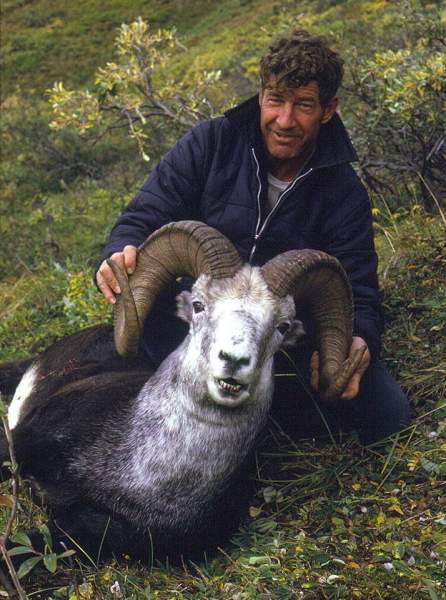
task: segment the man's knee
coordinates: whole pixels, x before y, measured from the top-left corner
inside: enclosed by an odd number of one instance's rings
[[[369,444],[384,438],[405,428],[410,423],[410,412],[408,399],[398,384],[381,362],[373,361],[363,379],[360,392],[356,400],[358,417],[359,422],[358,427],[361,440],[364,444]]]

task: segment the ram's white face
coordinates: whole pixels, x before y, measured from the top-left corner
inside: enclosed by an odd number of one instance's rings
[[[187,359],[200,374],[206,371],[208,397],[218,404],[230,407],[238,406],[259,394],[259,387],[270,386],[274,353],[285,343],[293,343],[302,332],[301,324],[294,319],[295,314],[294,303],[292,297],[279,298],[270,292],[263,279],[259,268],[244,266],[232,279],[214,280],[207,276],[200,276],[190,293],[184,291],[178,298],[178,315],[190,324],[190,338]]]

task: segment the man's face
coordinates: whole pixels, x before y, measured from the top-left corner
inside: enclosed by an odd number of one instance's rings
[[[319,85],[315,80],[297,88],[290,88],[282,86],[275,86],[274,80],[270,80],[269,84],[259,92],[260,116],[260,125],[263,138],[269,157],[274,160],[299,164],[299,159],[305,156],[311,149],[315,142],[322,124],[330,120],[336,110],[337,102],[336,98],[331,99],[327,105],[323,107],[320,102],[320,94]]]

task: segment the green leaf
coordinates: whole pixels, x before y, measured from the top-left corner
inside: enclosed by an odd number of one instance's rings
[[[343,579],[343,576],[334,574],[327,576],[327,583],[331,585],[332,584],[336,582],[337,580],[342,579]]]
[[[401,542],[397,542],[399,543],[396,543],[393,550],[393,554],[395,558],[401,559],[404,557],[406,550],[405,546],[406,545]]]
[[[22,532],[18,532],[14,534],[14,535],[10,537],[10,541],[22,545],[32,548],[32,544],[30,539],[26,533]]]
[[[253,524],[253,526],[255,530],[261,533],[265,534],[274,530],[277,528],[277,524],[274,520],[270,519],[259,519],[258,521]]]
[[[23,577],[29,573],[42,559],[42,556],[38,556],[36,557],[32,557],[28,559],[24,562],[21,565],[17,573],[19,579]]]
[[[425,471],[431,475],[436,475],[440,474],[440,469],[439,465],[423,457],[420,460],[420,464],[421,464]]]
[[[76,554],[76,551],[72,549],[68,550],[66,550],[66,551],[58,555],[57,556],[58,559],[60,559],[68,557],[73,555]]]
[[[59,588],[53,592],[55,598],[63,600],[66,600],[68,596],[69,590],[70,589],[66,586]]]
[[[35,555],[35,551],[33,550],[28,546],[17,546],[7,551],[9,556],[12,556],[24,554],[28,554],[32,551]]]
[[[39,528],[39,531],[44,539],[45,543],[48,547],[50,550],[53,547],[51,534],[47,525],[45,524]]]
[[[439,600],[439,598],[434,587],[434,583],[428,580],[425,580],[426,588],[427,586],[428,590],[431,600]]]
[[[4,402],[4,401],[0,399],[0,419],[6,418],[8,410],[7,406]]]
[[[57,555],[54,553],[50,553],[52,554],[48,554],[44,555],[43,560],[44,564],[48,571],[49,571],[54,574],[57,568]]]
[[[249,564],[252,565],[257,565],[268,564],[271,562],[269,557],[267,556],[253,556],[249,558]]]

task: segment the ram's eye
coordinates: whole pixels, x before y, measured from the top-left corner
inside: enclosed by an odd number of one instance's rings
[[[278,331],[283,335],[287,332],[290,326],[290,323],[288,322],[281,322],[277,327]]]
[[[198,313],[204,311],[205,309],[205,307],[203,303],[199,301],[194,301],[192,304],[194,312],[194,313]]]

